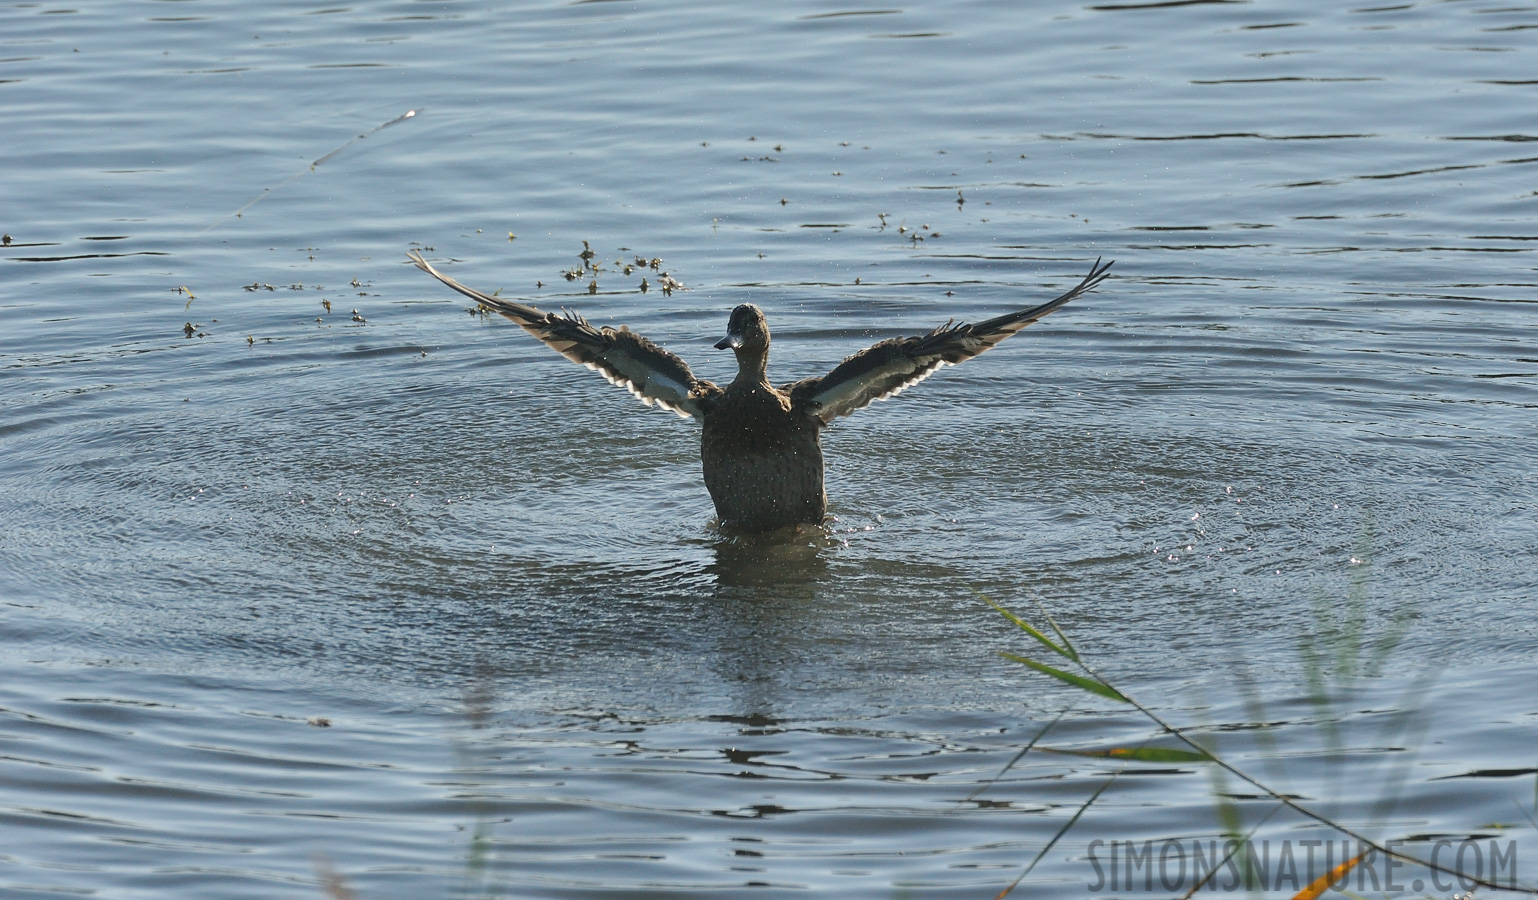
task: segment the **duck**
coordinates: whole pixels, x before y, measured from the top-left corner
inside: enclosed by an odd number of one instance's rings
[[[772,334],[763,310],[751,302],[734,307],[717,350],[732,349],[739,370],[726,387],[695,376],[683,359],[624,326],[595,328],[576,312],[553,313],[471,288],[442,273],[414,250],[407,253],[413,263],[447,287],[504,316],[566,358],[595,371],[611,383],[625,388],[647,406],[654,405],[701,423],[700,450],[704,481],[722,529],[761,534],[803,525],[820,526],[828,514],[820,433],[838,418],[897,395],[945,367],[967,361],[1100,285],[1114,263],[1097,261],[1078,285],[1050,301],[973,324],[948,322],[921,335],[885,339],[846,358],[825,375],[774,386],[766,374]]]

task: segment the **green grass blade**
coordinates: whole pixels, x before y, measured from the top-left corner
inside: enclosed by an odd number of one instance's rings
[[[1036,661],[1029,658],[1006,652],[1000,650],[1000,655],[1064,682],[1090,692],[1125,704],[1131,702],[1119,692],[1105,683],[1071,673]]]
[[[1212,761],[1210,755],[1202,752],[1172,748],[1151,748],[1147,747],[1119,748],[1099,750],[1082,750],[1052,749],[1051,752],[1094,758],[1107,758],[1122,759],[1142,762],[1183,764],[1184,763],[1200,763]]]
[[[1066,649],[1066,655],[1076,662],[1080,662],[1079,656],[1068,637],[1057,624],[1040,600],[1036,598],[1036,605]]]
[[[1072,660],[1078,660],[1075,654],[1054,642],[1039,630],[988,597],[979,593],[978,596],[986,602],[1007,619],[1047,647],[1057,653]]]

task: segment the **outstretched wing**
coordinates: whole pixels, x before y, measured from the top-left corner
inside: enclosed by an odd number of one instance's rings
[[[947,365],[954,365],[975,356],[1097,286],[1106,277],[1113,262],[1101,264],[1099,258],[1089,273],[1077,286],[1045,304],[975,324],[944,325],[924,335],[885,340],[844,360],[827,375],[787,385],[794,403],[825,423],[864,407],[876,400],[889,399]]]
[[[684,417],[701,417],[701,400],[720,391],[713,383],[695,378],[687,364],[679,357],[624,327],[595,329],[581,315],[548,313],[531,306],[487,294],[464,285],[438,271],[415,250],[407,254],[415,264],[447,286],[512,320],[526,331],[570,360],[596,371],[611,383],[624,387],[647,405],[657,404]]]

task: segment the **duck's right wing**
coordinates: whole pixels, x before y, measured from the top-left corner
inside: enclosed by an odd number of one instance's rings
[[[624,387],[648,406],[655,403],[683,417],[702,417],[702,403],[722,390],[713,383],[695,377],[685,361],[625,327],[596,329],[578,314],[547,313],[532,306],[490,295],[466,286],[438,271],[415,250],[407,254],[417,266],[450,288],[503,315],[570,360],[596,371],[611,383]]]
[[[919,382],[945,366],[958,364],[982,353],[1036,321],[1099,285],[1107,276],[1112,263],[1097,259],[1089,274],[1076,287],[1045,303],[978,323],[941,326],[924,335],[884,340],[846,359],[826,375],[785,386],[794,403],[824,423],[867,406],[874,401],[888,399]]]

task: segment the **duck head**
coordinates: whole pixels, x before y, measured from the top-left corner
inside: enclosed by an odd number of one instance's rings
[[[770,332],[764,315],[760,308],[750,303],[737,306],[731,314],[726,337],[714,345],[716,349],[733,349],[739,356],[745,353],[752,355],[759,355],[767,353],[770,337]]]

